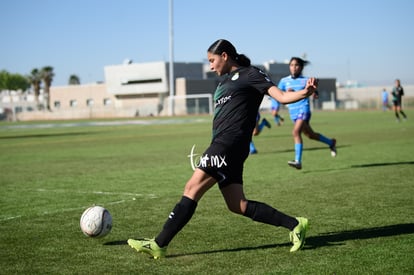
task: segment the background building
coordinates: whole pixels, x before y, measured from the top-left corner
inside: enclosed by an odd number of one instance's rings
[[[75,119],[94,118],[121,118],[145,116],[167,116],[170,112],[169,97],[170,93],[169,80],[169,62],[134,63],[126,62],[124,64],[104,66],[105,79],[104,83],[96,83],[80,85],[73,85],[56,87],[52,86],[50,90],[50,110],[37,111],[33,108],[28,108],[29,103],[22,104],[22,100],[13,102],[14,106],[26,106],[19,109],[15,117],[19,120]],[[175,92],[171,107],[173,115],[204,114],[212,113],[212,97],[219,80],[215,73],[211,71],[209,65],[201,62],[189,63],[178,63],[174,63]],[[319,87],[319,99],[311,101],[314,109],[336,109],[338,105],[337,91],[334,78],[320,78]],[[289,74],[289,65],[285,63],[268,62],[262,65],[255,65],[267,72],[274,82],[278,83],[281,78]],[[270,100],[263,100],[262,110],[270,109]]]

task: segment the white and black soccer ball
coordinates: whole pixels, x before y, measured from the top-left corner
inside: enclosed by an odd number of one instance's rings
[[[85,210],[82,215],[80,221],[80,227],[82,231],[86,236],[93,237],[97,238],[106,236],[110,232],[112,228],[112,217],[110,213],[106,208],[99,206],[92,206]]]

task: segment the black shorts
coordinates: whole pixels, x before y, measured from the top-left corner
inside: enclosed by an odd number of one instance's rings
[[[213,142],[206,150],[200,158],[197,164],[197,167],[216,179],[219,185],[220,189],[232,183],[243,184],[243,172],[244,162],[249,154],[249,145],[243,144],[235,145],[231,146],[215,142]]]
[[[397,107],[397,106],[401,106],[401,101],[399,100],[395,100],[397,101],[393,101],[393,105]]]

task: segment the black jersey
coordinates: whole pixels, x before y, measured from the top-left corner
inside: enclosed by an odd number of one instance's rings
[[[231,145],[248,142],[251,140],[252,133],[256,123],[257,112],[264,96],[270,87],[275,85],[266,74],[256,67],[250,66],[248,67],[242,67],[226,75],[223,80],[219,83],[214,95],[215,108],[213,124],[213,141],[229,145]]]
[[[394,87],[392,91],[393,99],[394,102],[401,102],[402,96],[404,95],[404,91],[402,86],[397,86],[399,87]]]

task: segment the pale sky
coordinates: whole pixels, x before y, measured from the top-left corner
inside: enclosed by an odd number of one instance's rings
[[[267,0],[173,0],[174,60],[178,62],[205,62],[207,48],[216,40],[222,38],[230,40],[240,53],[246,54],[255,65],[270,61],[284,62],[292,57],[306,54],[311,64],[303,71],[306,75],[320,77],[332,77],[343,83],[348,80],[354,80],[366,85],[392,85],[395,78],[400,78],[403,84],[414,84],[414,74],[411,66],[414,62],[414,0],[371,0],[361,1],[307,0],[289,1]],[[70,74],[77,74],[83,84],[104,80],[104,66],[120,64],[126,59],[131,59],[134,63],[169,61],[169,0],[70,0],[0,0],[0,24],[2,28],[0,43],[0,70],[27,75],[35,68],[50,66],[54,68],[55,76],[52,86],[67,85]]]

